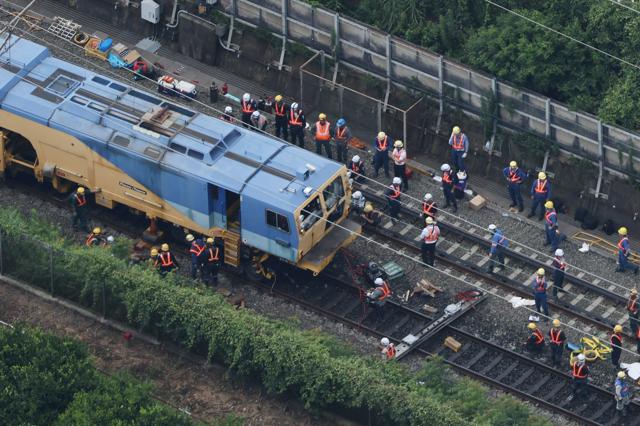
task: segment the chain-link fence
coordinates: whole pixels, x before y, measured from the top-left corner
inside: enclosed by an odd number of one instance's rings
[[[352,74],[343,73],[339,68],[340,64],[334,62],[322,52],[318,52],[300,67],[300,101],[303,108],[307,113],[307,118],[311,123],[317,114],[322,112],[333,118],[333,123],[339,118],[344,118],[353,132],[359,135],[367,135],[371,137],[370,143],[380,130],[384,131],[394,139],[401,139],[405,142],[415,140],[417,135],[424,133],[425,122],[419,118],[424,116],[425,104],[421,96],[398,90],[391,82],[386,83],[382,80],[372,77],[355,80]]]
[[[89,308],[105,317],[121,320],[126,320],[125,308],[120,299],[112,297],[105,283],[95,279],[89,271],[93,268],[101,268],[105,265],[84,265],[79,269],[75,263],[81,258],[76,256],[69,256],[67,249],[63,251],[34,237],[27,234],[15,232],[5,232],[0,229],[0,274],[17,280],[38,288],[54,296],[63,298]],[[72,250],[84,250],[83,246]]]

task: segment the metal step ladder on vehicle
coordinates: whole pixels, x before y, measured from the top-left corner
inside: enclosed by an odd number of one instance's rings
[[[223,235],[224,245],[224,263],[236,267],[240,266],[240,234],[232,231],[227,230]]]
[[[67,40],[71,40],[81,27],[81,25],[75,23],[71,20],[56,16],[53,21],[49,27],[48,31],[58,36]]]

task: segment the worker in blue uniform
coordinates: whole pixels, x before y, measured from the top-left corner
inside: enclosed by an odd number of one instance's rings
[[[495,267],[498,262],[503,269],[505,264],[504,252],[508,245],[508,241],[501,230],[497,228],[496,224],[490,224],[488,228],[490,233],[492,234],[491,241],[491,246],[489,254],[489,258],[490,258],[487,270],[488,273],[493,273]]]
[[[384,169],[385,176],[389,178],[389,138],[387,134],[381,131],[378,134],[374,142],[375,150],[373,162],[375,177],[378,177],[380,167]]]
[[[545,278],[545,271],[543,268],[539,268],[536,273],[536,277],[533,282],[533,290],[536,309],[538,313],[544,312],[544,314],[547,318],[549,315],[547,298],[547,294],[546,292],[548,287]]]
[[[628,269],[633,270],[635,274],[639,274],[638,273],[639,266],[634,264],[629,261],[629,257],[631,253],[629,241],[627,236],[628,232],[627,227],[622,227],[617,231],[621,238],[617,245],[618,251],[618,266],[615,272],[623,272]]]
[[[459,126],[455,126],[452,131],[452,133],[448,142],[451,147],[452,159],[452,164],[456,171],[461,170],[466,170],[464,163],[464,159],[468,156],[467,155],[469,147],[469,142],[467,137],[461,130]]]
[[[204,241],[200,238],[195,238],[191,233],[186,236],[187,243],[188,241],[191,245],[189,250],[191,257],[191,278],[194,279],[198,276],[198,271],[202,271],[202,256],[205,250],[205,245]]]
[[[539,220],[543,220],[544,210],[543,205],[547,200],[551,198],[551,185],[548,180],[545,172],[539,172],[538,177],[533,183],[531,187],[531,191],[532,205],[531,210],[528,216],[529,218],[534,216],[539,206],[540,208]]]
[[[359,155],[354,155],[347,165],[348,170],[350,179],[356,182],[360,182],[364,181],[365,171],[365,162],[361,159]]]
[[[442,177],[442,186],[443,194],[445,198],[445,203],[444,208],[448,208],[451,204],[453,207],[453,212],[456,213],[457,211],[457,204],[456,199],[453,194],[453,188],[457,181],[457,176],[452,172],[451,167],[447,164],[441,165]]]
[[[565,291],[562,290],[564,282],[565,273],[567,268],[567,265],[564,259],[564,253],[562,249],[556,249],[554,253],[554,258],[552,263],[553,271],[553,296],[557,298],[558,294],[558,291]]]
[[[546,238],[544,245],[550,245],[553,252],[557,250],[560,238],[559,237],[558,223],[557,218],[557,214],[554,208],[554,205],[552,201],[546,201],[544,205],[545,209],[545,224],[544,222]]]
[[[524,209],[523,198],[521,192],[521,186],[527,175],[523,170],[519,168],[516,161],[511,161],[509,167],[503,168],[503,174],[507,181],[507,186],[509,195],[512,201],[510,208],[514,208],[517,206],[521,213]]]

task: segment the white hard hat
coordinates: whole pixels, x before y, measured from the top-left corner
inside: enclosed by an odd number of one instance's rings
[[[260,116],[260,112],[258,111],[254,111],[252,114],[252,118],[259,118]]]
[[[583,354],[579,354],[577,358],[579,360],[577,361],[584,362],[585,360],[585,356]]]
[[[433,198],[432,194],[428,193],[424,195],[424,201],[429,201]]]
[[[394,177],[392,183],[398,185],[396,184],[401,184],[402,182],[401,178],[399,177]]]
[[[386,347],[387,346],[391,343],[390,342],[388,338],[387,337],[383,337],[380,341],[381,345]]]
[[[233,110],[231,106],[226,106],[224,112],[225,110],[225,113],[229,114],[233,112]]]
[[[295,102],[291,104],[291,108],[294,110],[297,110],[299,108],[299,104],[296,102]]]
[[[495,231],[497,228],[498,227],[494,224],[490,224],[488,227],[488,230],[491,231]]]
[[[109,236],[108,235],[107,240],[109,243],[113,243],[114,242],[114,238],[113,236]]]
[[[358,163],[360,161],[360,157],[358,155],[354,155],[352,159],[352,160],[354,163]]]
[[[380,285],[384,284],[384,280],[381,278],[379,277],[375,279],[374,283],[379,286]]]
[[[445,164],[447,163],[443,164],[442,164],[440,169],[442,170],[440,171],[449,171],[450,169],[450,168],[449,164]]]
[[[360,191],[356,191],[352,194],[352,198],[354,198],[358,199],[362,197],[362,193]]]
[[[244,93],[243,97],[243,101],[248,102],[250,101],[251,97],[249,93]]]
[[[427,216],[426,220],[425,221],[427,225],[432,225],[434,222],[433,218],[431,216]]]
[[[564,256],[564,253],[562,249],[556,249],[555,252],[555,256],[561,257]]]

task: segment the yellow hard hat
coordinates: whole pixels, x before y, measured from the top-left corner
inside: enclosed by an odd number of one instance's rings
[[[545,271],[544,268],[539,268],[537,271],[537,275],[541,276],[545,275]]]
[[[364,208],[364,212],[368,212],[366,213],[373,211],[373,207],[371,203],[366,203],[366,204]]]
[[[212,244],[214,243],[214,239],[210,237],[209,238],[208,237],[206,241],[208,244]]]
[[[620,333],[624,330],[623,329],[622,325],[618,324],[616,324],[613,329],[615,333]]]
[[[83,187],[78,187],[77,189],[77,193],[80,194],[84,194],[85,192],[85,188]]]
[[[167,243],[163,243],[161,246],[161,250],[165,252],[168,251],[169,251],[169,245]]]
[[[509,164],[509,166],[513,168],[517,167],[517,162],[515,161],[511,161]]]
[[[537,329],[537,325],[535,323],[531,322],[528,325],[528,329],[533,330]]]
[[[386,133],[382,131],[380,131],[377,136],[377,139],[381,140],[385,138],[386,137]]]
[[[396,140],[394,143],[394,147],[399,148],[403,147],[403,142],[400,140]]]
[[[620,229],[619,227],[618,234],[621,235],[627,235],[628,231],[626,227],[621,227]]]
[[[553,327],[559,327],[560,325],[561,324],[559,319],[554,319],[552,322]]]
[[[544,172],[539,172],[538,177],[538,179],[543,180],[547,179],[546,178],[546,173]]]
[[[100,234],[101,232],[101,228],[99,227],[95,227],[92,232],[94,233],[92,234]]]
[[[432,217],[428,216],[426,219],[426,224],[429,225],[433,224],[434,222]]]
[[[282,101],[283,98],[282,95],[276,95],[275,97],[275,101],[278,102]]]
[[[549,200],[545,202],[544,207],[548,209],[553,209],[554,207],[554,206],[553,202]]]
[[[636,295],[638,293],[636,288],[632,288],[630,292],[632,295]]]
[[[150,252],[150,255],[153,256],[157,256],[158,254],[158,250],[156,248],[152,248]]]
[[[455,126],[454,128],[453,126],[453,134],[458,135],[460,132],[461,131],[459,126]]]
[[[319,117],[319,120],[325,120],[327,118],[326,115],[327,114],[321,113],[320,113],[318,117]]]
[[[192,234],[187,234],[186,239],[189,243],[190,242],[194,241],[195,238],[194,237]]]
[[[625,378],[626,377],[626,373],[623,371],[621,371],[617,373],[617,377],[621,379]]]

